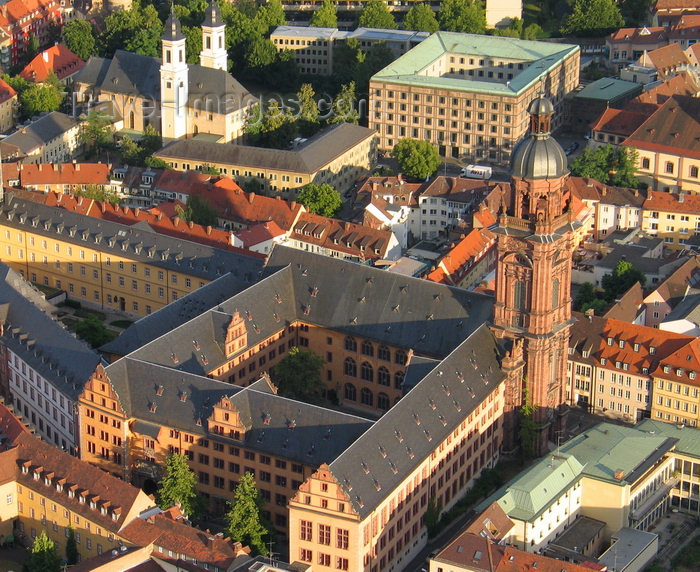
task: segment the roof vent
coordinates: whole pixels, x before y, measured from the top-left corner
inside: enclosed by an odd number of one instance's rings
[[[158,396],[162,396],[164,391],[164,387],[163,385],[159,385],[156,390],[156,395]]]
[[[181,402],[186,402],[187,398],[187,392],[183,391],[182,393],[181,391],[179,398]]]

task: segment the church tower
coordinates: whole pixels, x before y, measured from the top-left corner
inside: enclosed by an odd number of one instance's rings
[[[162,38],[162,61],[160,69],[161,107],[161,134],[164,139],[176,139],[185,136],[187,132],[188,74],[188,68],[185,56],[185,37],[181,30],[180,22],[173,11],[165,22],[165,32]]]
[[[536,428],[535,451],[539,454],[546,452],[548,439],[557,440],[556,432],[565,424],[567,360],[571,310],[570,290],[574,224],[566,184],[569,174],[566,157],[562,148],[550,135],[551,121],[554,110],[549,99],[537,98],[529,105],[530,135],[514,148],[511,161],[512,179],[509,190],[504,195],[496,229],[498,258],[497,263],[496,296],[493,324],[496,335],[521,344],[525,366],[523,379],[515,380],[507,391],[507,413],[504,431],[507,447],[516,443],[517,408],[522,405],[524,394],[533,407]]]
[[[211,0],[206,10],[204,21],[202,25],[202,49],[200,53],[200,65],[204,67],[216,69],[227,70],[227,56],[225,40],[225,24],[222,20],[216,0]]]

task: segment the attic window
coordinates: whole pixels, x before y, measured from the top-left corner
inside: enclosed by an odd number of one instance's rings
[[[607,361],[607,358],[601,358],[600,363],[601,361],[601,365],[606,365]]]
[[[377,491],[380,491],[381,489],[382,488],[380,483],[375,479],[373,479],[373,482],[375,487]]]
[[[312,297],[316,297],[318,293],[318,287],[314,286],[310,293],[310,294]]]
[[[34,480],[39,480],[39,478],[40,476],[38,471],[34,471],[33,476]]]
[[[656,351],[656,348],[654,346],[650,346],[649,349],[649,354],[651,355],[655,355]]]
[[[367,464],[363,461],[362,460],[361,465],[362,469],[364,470],[365,474],[369,474],[370,472],[370,470]]]
[[[275,321],[276,322],[280,322],[280,318],[278,314],[277,313],[273,313],[273,317]]]
[[[171,358],[174,364],[178,364],[179,363],[179,359],[174,352],[171,352]]]
[[[283,300],[281,296],[277,293],[275,295],[275,299],[278,304],[281,304]]]
[[[649,373],[649,369],[647,367],[643,367],[642,369],[642,373],[644,374],[648,374]]]
[[[635,352],[639,352],[640,347],[639,343],[634,343],[633,345],[633,349]]]
[[[400,287],[400,291],[403,293],[407,293],[407,285],[406,287],[405,285]]]
[[[153,403],[152,402],[149,406],[149,410],[151,413],[155,413],[157,409],[157,405]]]
[[[192,342],[195,349],[196,350],[200,350],[200,344],[196,341],[198,340],[193,340]]]
[[[612,346],[614,341],[612,337],[608,337],[607,340],[607,344],[608,346]]]
[[[439,419],[443,426],[445,426],[447,425],[447,421],[445,417],[441,415],[439,415]]]
[[[386,458],[387,456],[387,451],[382,447],[384,446],[380,445],[378,447],[380,453],[383,458]]]
[[[101,507],[100,511],[102,515],[106,515],[107,513],[107,508],[103,506],[104,507]]]
[[[694,380],[696,377],[696,373],[694,371],[690,371],[688,375],[689,375],[689,379]]]
[[[418,414],[414,413],[413,416],[414,420],[417,425],[420,425],[421,423],[420,416],[419,418]]]
[[[619,340],[618,344],[620,349],[623,349],[625,345],[625,341],[623,340]]]
[[[436,404],[432,398],[430,399],[429,400],[429,405],[432,410],[435,410],[436,408]]]
[[[392,311],[397,312],[399,312],[400,308],[400,305],[398,304],[396,305],[392,308]]]
[[[181,392],[179,398],[181,402],[186,402],[187,398],[187,392],[183,392],[185,391]]]
[[[395,430],[395,435],[399,442],[403,442],[404,439],[400,431],[399,430]]]
[[[202,422],[201,418],[198,418],[196,421],[196,425],[201,427],[202,426]]]
[[[432,437],[430,433],[426,428],[424,431],[425,438],[426,437],[429,442],[432,441]]]
[[[162,396],[163,395],[164,389],[163,385],[159,385],[156,391],[156,395],[158,396]]]
[[[265,413],[263,417],[263,422],[265,425],[269,425],[271,420],[271,414],[269,413]]]
[[[453,404],[457,411],[460,412],[461,412],[461,406],[458,401],[454,400],[453,399]]]
[[[676,375],[679,377],[683,375],[683,370],[679,368],[680,369],[676,369]]]
[[[304,305],[303,314],[305,315],[309,315],[310,311],[310,305],[306,305],[305,307]]]
[[[203,365],[208,365],[209,362],[207,358],[204,354],[200,354],[200,357],[202,361]]]
[[[431,313],[431,314],[426,315],[426,320],[430,321],[434,319],[434,314]]]
[[[670,366],[666,365],[663,368],[663,372],[665,373],[669,373],[670,371]]]
[[[409,457],[409,458],[413,459],[414,458],[414,454],[413,450],[409,447],[406,447],[406,451]]]

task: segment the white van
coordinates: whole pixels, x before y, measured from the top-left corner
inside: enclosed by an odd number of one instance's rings
[[[467,165],[466,167],[462,168],[460,176],[463,178],[467,178],[480,179],[487,180],[491,178],[492,174],[492,168],[488,166],[474,165]]]

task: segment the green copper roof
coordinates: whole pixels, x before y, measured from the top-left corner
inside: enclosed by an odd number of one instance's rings
[[[504,37],[446,32],[437,32],[386,67],[372,77],[372,81],[389,81],[394,83],[448,89],[456,91],[468,91],[515,96],[538,81],[543,74],[554,68],[566,58],[580,50],[577,45],[525,40]],[[495,58],[512,60],[516,63],[527,64],[524,70],[503,68],[504,74],[513,73],[514,77],[510,80],[488,81],[475,80],[468,76],[451,77],[429,76],[423,71],[444,55],[465,56],[474,56],[478,58]]]
[[[576,94],[577,98],[593,99],[604,101],[613,101],[625,96],[632,97],[644,91],[641,84],[614,78],[601,78],[584,87],[581,91]]]
[[[572,454],[585,465],[584,474],[589,477],[622,485],[632,483],[674,446],[677,440],[667,438],[667,436],[642,432],[636,428],[620,426],[606,423],[601,423],[563,444],[560,449],[561,453]],[[620,478],[614,477],[619,471],[624,475]]]
[[[653,435],[679,439],[674,449],[678,453],[693,457],[700,458],[700,430],[694,428],[678,426],[674,424],[662,422],[650,419],[645,419],[636,426],[637,429]]]

